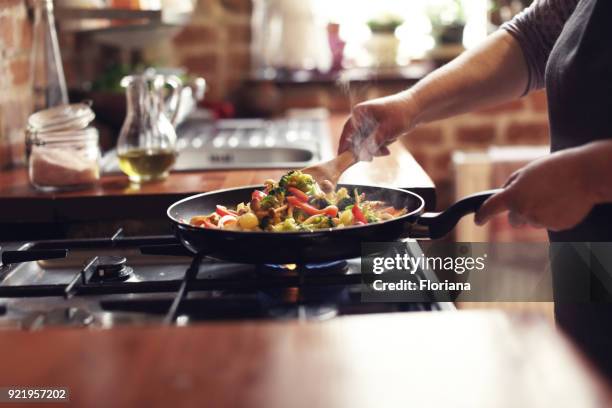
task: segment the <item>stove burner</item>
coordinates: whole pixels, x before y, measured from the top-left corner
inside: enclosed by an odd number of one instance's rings
[[[117,256],[99,256],[92,279],[102,281],[120,281],[127,280],[133,272],[132,268],[126,265],[127,260],[125,257]]]
[[[266,273],[281,274],[285,275],[286,274],[299,273],[316,274],[332,274],[343,275],[348,272],[348,264],[344,259],[339,261],[335,261],[323,263],[307,264],[302,265],[292,264],[265,264],[261,266],[260,271]]]

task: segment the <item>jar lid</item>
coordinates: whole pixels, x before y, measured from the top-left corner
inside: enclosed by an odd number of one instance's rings
[[[73,143],[84,142],[91,142],[98,143],[99,134],[96,128],[88,127],[84,129],[61,131],[50,132],[36,133],[31,140],[31,144],[37,145]]]
[[[88,103],[78,103],[76,104],[69,104],[61,105],[48,109],[37,112],[31,115],[28,120],[28,127],[31,132],[40,133],[75,130],[85,129],[94,119],[95,115]]]

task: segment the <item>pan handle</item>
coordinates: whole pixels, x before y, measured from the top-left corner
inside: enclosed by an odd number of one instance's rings
[[[411,236],[415,238],[425,238],[438,239],[448,234],[456,225],[462,217],[471,213],[475,213],[486,200],[495,194],[501,192],[503,189],[494,189],[476,193],[465,197],[452,205],[447,209],[440,213],[423,213],[416,222],[416,227]]]

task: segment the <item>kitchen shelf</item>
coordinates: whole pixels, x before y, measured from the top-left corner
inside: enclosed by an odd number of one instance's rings
[[[68,31],[88,32],[93,33],[111,31],[155,29],[162,27],[183,26],[188,22],[191,15],[190,13],[174,13],[169,11],[155,10],[140,10],[109,8],[76,8],[58,7],[55,11],[55,16],[62,28]],[[85,24],[64,24],[76,22],[85,22]]]
[[[61,7],[55,9],[55,17],[61,20],[106,19],[118,19],[123,20],[146,19],[150,20],[152,22],[161,22],[162,14],[161,10],[135,10],[129,9],[97,8],[69,8]]]
[[[123,48],[139,48],[157,42],[162,39],[177,33],[190,20],[191,12],[175,12],[168,10],[140,10],[109,8],[80,8],[58,7],[55,11],[55,16],[62,31],[78,33],[87,35],[96,42],[105,43]]]
[[[255,71],[250,74],[249,81],[254,83],[263,82],[272,82],[279,86],[297,86],[332,85],[338,83],[338,81],[345,83],[370,83],[374,81],[378,83],[385,83],[402,82],[415,83],[435,69],[435,65],[433,61],[426,60],[424,61],[416,61],[404,66],[390,67],[386,68],[376,67],[349,68],[338,71],[324,73],[313,71],[299,71],[281,70],[275,71],[272,69]]]

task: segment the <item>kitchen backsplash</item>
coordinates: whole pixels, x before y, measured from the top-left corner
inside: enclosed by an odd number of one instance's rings
[[[30,108],[31,95],[29,83],[29,58],[32,45],[31,27],[24,0],[1,0],[0,5],[0,168],[15,162],[20,162],[23,158],[23,131]]]
[[[249,72],[250,66],[251,16],[252,0],[198,0],[194,14],[188,26],[164,47],[147,50],[145,54],[149,59],[154,61],[165,60],[171,63],[182,65],[190,71],[206,78],[208,87],[207,94],[207,100],[217,101],[222,99],[236,90]]]
[[[480,151],[485,150],[492,145],[501,146],[526,145],[549,145],[549,133],[546,96],[544,92],[539,91],[521,99],[500,105],[496,107],[458,116],[453,118],[437,122],[418,128],[404,139],[404,143],[437,184],[448,183],[452,181],[451,157],[454,150],[473,151]]]

